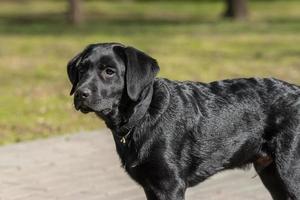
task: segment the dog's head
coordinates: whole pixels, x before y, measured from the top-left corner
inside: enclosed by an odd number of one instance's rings
[[[159,67],[155,59],[152,58],[146,54],[132,47],[125,47],[124,45],[116,43],[102,43],[100,44],[93,44],[89,46],[69,61],[67,68],[68,75],[70,80],[73,85],[70,94],[74,96],[74,104],[76,109],[84,113],[92,112],[101,113],[105,115],[109,113],[120,104],[121,99],[125,96],[134,102],[138,101],[142,92],[148,85],[153,83],[153,79],[159,70]]]

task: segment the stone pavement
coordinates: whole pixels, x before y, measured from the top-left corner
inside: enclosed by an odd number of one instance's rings
[[[120,167],[111,134],[106,130],[96,132],[82,133],[29,142],[25,142],[6,146],[0,148],[0,200],[105,200],[140,200],[145,199],[142,189],[133,182],[124,172]],[[270,200],[271,198],[262,185],[258,177],[252,178],[255,173],[253,170],[246,172],[239,170],[220,173],[207,181],[193,188],[188,189],[186,197],[187,200],[205,199],[208,200]]]

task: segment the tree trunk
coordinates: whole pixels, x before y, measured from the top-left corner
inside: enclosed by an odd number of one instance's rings
[[[247,18],[248,15],[247,0],[225,0],[226,2],[226,11],[224,13],[224,17],[232,18],[235,19],[239,19],[243,20],[243,19]]]
[[[83,13],[81,3],[83,1],[79,0],[69,0],[69,4],[68,19],[71,23],[76,25],[81,23],[83,20]]]

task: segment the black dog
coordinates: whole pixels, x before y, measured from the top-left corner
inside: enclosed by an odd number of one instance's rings
[[[222,170],[240,167],[253,163],[260,177],[274,199],[281,200],[300,200],[300,87],[295,85],[271,78],[248,78],[218,81],[207,84],[198,82],[179,82],[155,77],[159,70],[159,66],[153,58],[134,48],[115,43],[92,44],[70,61],[68,65],[68,74],[73,86],[71,92],[74,96],[75,108],[85,113],[94,112],[105,121],[107,125],[112,131],[118,153],[123,166],[131,177],[144,188],[148,200],[183,200],[187,187],[193,186]]]

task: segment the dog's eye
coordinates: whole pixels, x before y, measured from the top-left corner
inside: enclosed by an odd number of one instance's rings
[[[108,68],[104,70],[105,74],[105,75],[112,76],[113,76],[115,72],[111,69],[109,68]]]

